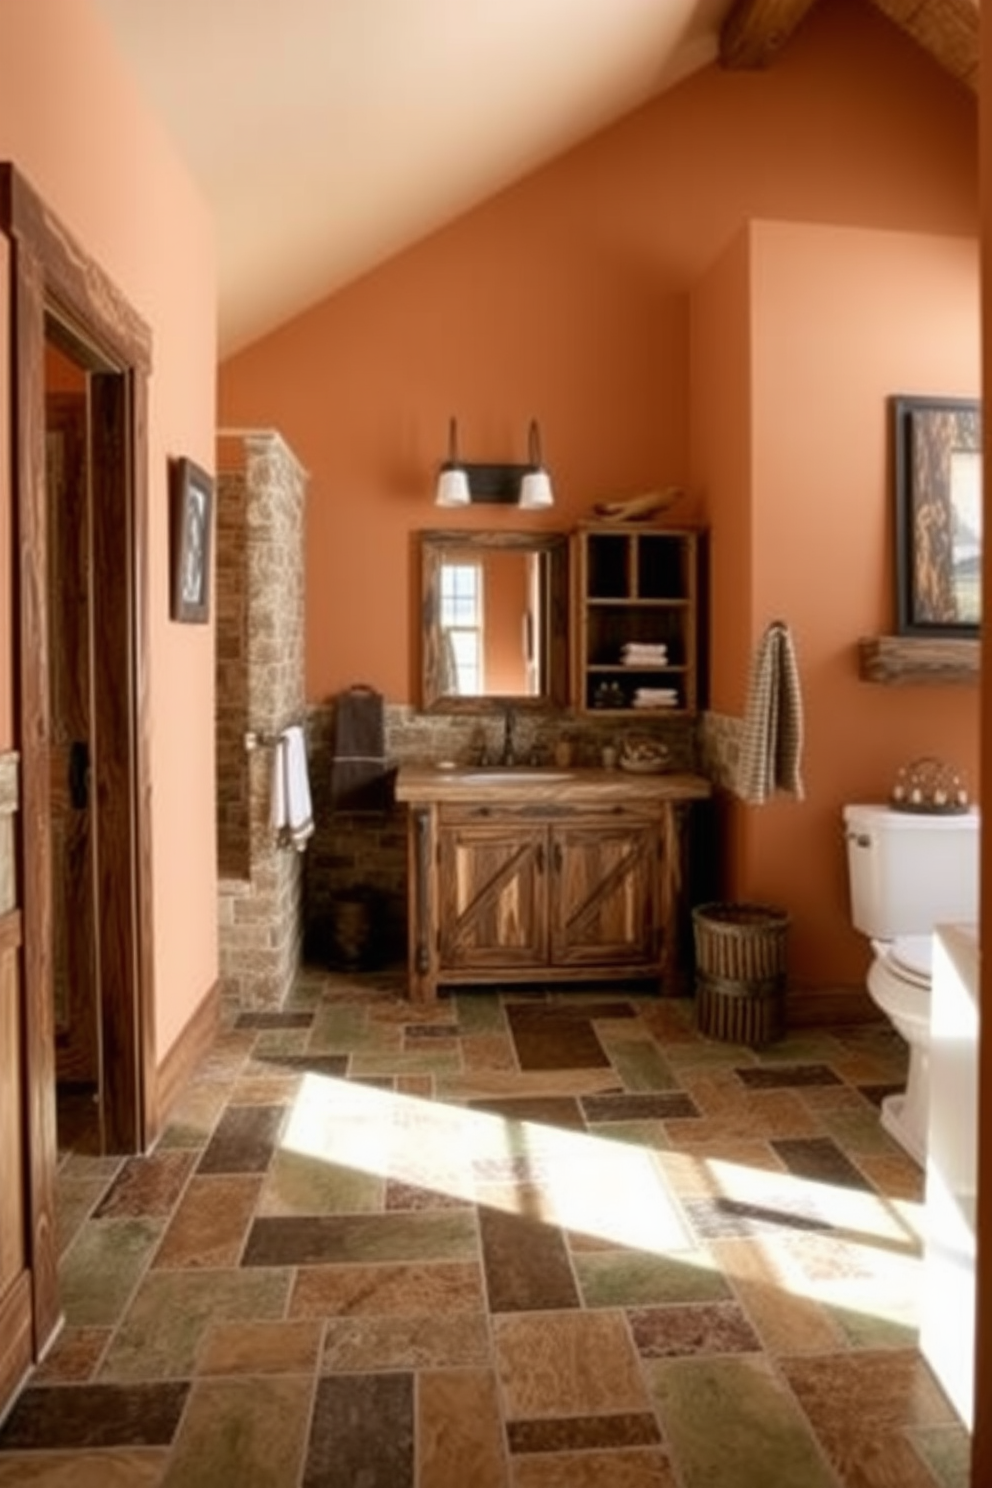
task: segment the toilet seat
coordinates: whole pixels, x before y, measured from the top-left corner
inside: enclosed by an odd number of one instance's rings
[[[903,981],[921,989],[930,990],[932,974],[932,935],[914,935],[897,938],[891,942],[872,941],[875,952],[886,964],[892,975]]]

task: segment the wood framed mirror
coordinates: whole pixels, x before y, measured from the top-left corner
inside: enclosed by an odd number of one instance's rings
[[[568,536],[562,533],[435,531],[421,532],[421,660],[422,706],[425,711],[486,713],[496,706],[565,707],[568,694]]]

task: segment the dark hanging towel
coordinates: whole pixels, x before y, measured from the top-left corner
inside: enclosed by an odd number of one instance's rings
[[[337,811],[386,811],[391,805],[392,772],[387,768],[385,752],[384,704],[382,695],[370,687],[357,685],[337,695],[335,704],[334,727],[334,750],[331,772],[331,809]]]

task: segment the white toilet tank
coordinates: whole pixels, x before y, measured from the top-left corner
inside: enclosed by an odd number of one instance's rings
[[[978,919],[979,809],[947,815],[903,812],[883,804],[848,805],[843,808],[853,926],[870,938],[888,940],[903,936],[929,934],[935,923],[974,922]]]

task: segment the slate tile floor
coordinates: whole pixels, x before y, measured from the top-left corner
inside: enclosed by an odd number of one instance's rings
[[[59,1179],[65,1331],[0,1431],[0,1488],[597,1488],[966,1488],[968,1439],[917,1352],[922,1173],[879,1128],[876,1103],[903,1076],[904,1048],[887,1026],[793,1033],[761,1054],[698,1035],[690,999],[658,1000],[615,987],[571,994],[461,992],[424,1009],[402,999],[402,978],[303,973],[285,1012],[238,1016],[198,1071],[151,1156],[122,1162],[65,1149]]]

